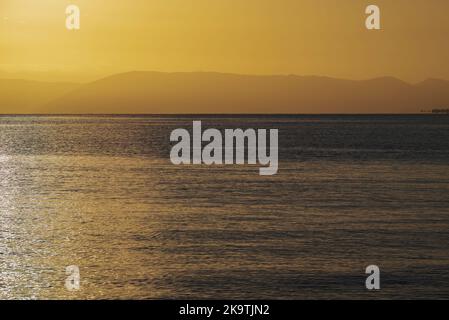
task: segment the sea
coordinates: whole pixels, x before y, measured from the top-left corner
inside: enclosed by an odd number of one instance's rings
[[[421,299],[449,299],[449,115],[413,115],[163,115],[0,116],[0,299]],[[170,160],[170,133],[177,128],[191,129],[193,120],[202,120],[203,129],[279,129],[279,172],[272,176],[259,176],[259,165],[173,165]],[[380,271],[380,290],[368,290],[366,267],[376,265]],[[72,275],[69,266],[77,266],[81,285],[75,290],[67,284]]]

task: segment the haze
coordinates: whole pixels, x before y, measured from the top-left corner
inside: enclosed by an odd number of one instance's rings
[[[355,80],[391,76],[410,82],[418,82],[428,78],[449,79],[449,18],[449,2],[445,0],[346,1],[336,0],[191,0],[139,0],[127,1],[85,0],[0,0],[0,78],[23,78],[33,80],[86,82],[111,74],[136,70],[147,70],[169,72],[212,71],[243,74],[289,74],[325,76]],[[370,4],[380,5],[382,15],[382,31],[367,31],[364,25],[365,7]],[[81,8],[81,31],[68,31],[65,27],[65,6],[75,4]]]

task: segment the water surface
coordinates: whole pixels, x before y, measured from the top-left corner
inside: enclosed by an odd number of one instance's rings
[[[94,117],[0,116],[0,298],[12,299],[63,298],[243,298],[274,299],[327,298],[449,298],[449,116],[317,116],[191,117],[98,116]],[[191,128],[192,120],[203,120],[203,128],[279,128],[280,166],[278,176],[258,176],[258,166],[174,166],[169,162],[170,132],[176,128]],[[382,291],[373,293],[365,290],[365,267],[376,263],[381,269]],[[69,292],[65,289],[65,267],[78,264],[81,271],[81,291]]]

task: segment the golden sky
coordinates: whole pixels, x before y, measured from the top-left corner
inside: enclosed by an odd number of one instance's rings
[[[133,70],[176,71],[213,71],[252,74],[284,74],[319,75],[355,79],[363,79],[389,75],[414,82],[430,77],[449,79],[449,1],[445,0],[236,0],[7,0],[0,0],[0,75],[5,73],[49,80],[85,80],[108,74]],[[371,3],[381,7],[382,31],[370,31],[365,28],[365,7]],[[68,4],[77,4],[81,10],[81,31],[70,31],[65,28],[65,9]]]

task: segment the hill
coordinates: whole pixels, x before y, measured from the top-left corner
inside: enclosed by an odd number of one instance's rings
[[[7,114],[26,114],[39,113],[46,109],[44,105],[57,98],[68,93],[78,87],[78,84],[70,83],[52,83],[32,81],[12,79],[0,79],[0,113]]]
[[[227,113],[418,113],[422,110],[449,106],[449,81],[431,79],[415,85],[409,84],[394,78],[388,77],[359,81],[309,76],[256,76],[200,72],[188,73],[129,72],[108,77],[79,86],[59,85],[55,84],[36,90],[29,86],[23,91],[17,83],[14,90],[19,101],[15,101],[10,91],[8,95],[10,101],[41,113],[105,114],[122,113],[128,114]],[[33,104],[30,98],[34,89],[39,101],[49,100],[47,104]],[[3,97],[0,88],[0,102]],[[27,93],[21,97],[22,91]],[[50,100],[50,96],[58,96]],[[5,113],[3,107],[0,112]]]

